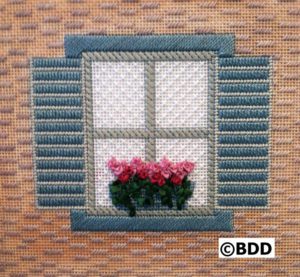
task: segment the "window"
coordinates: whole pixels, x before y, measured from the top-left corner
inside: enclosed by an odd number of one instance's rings
[[[71,226],[73,231],[177,231],[232,230],[233,210],[243,208],[260,208],[268,205],[270,154],[270,129],[271,61],[269,57],[241,57],[234,54],[234,35],[211,34],[207,35],[110,36],[66,35],[65,40],[65,57],[55,58],[32,58],[31,63],[31,87],[33,139],[33,174],[35,182],[37,207],[47,209],[71,209]],[[165,155],[174,161],[184,159],[195,160],[198,171],[193,171],[194,191],[185,210],[169,210],[158,206],[153,209],[139,210],[134,218],[128,217],[126,212],[113,207],[107,190],[112,177],[106,170],[106,161],[113,155],[120,159],[129,159],[135,156],[150,160],[159,159]]]
[[[86,134],[87,138],[88,182],[89,187],[88,204],[89,211],[92,213],[109,215],[113,214],[126,215],[125,211],[116,209],[111,202],[108,185],[113,178],[105,163],[114,155],[117,159],[129,160],[137,156],[149,161],[159,160],[166,156],[173,161],[191,160],[197,164],[191,178],[194,184],[194,191],[184,211],[164,209],[164,214],[175,215],[185,215],[210,214],[213,208],[214,172],[213,162],[214,154],[214,120],[213,116],[214,106],[214,95],[215,55],[211,52],[194,52],[191,56],[190,52],[147,52],[141,53],[87,52],[83,54],[86,103],[85,109],[87,128]],[[155,215],[160,213],[163,207],[158,207],[154,210],[139,210],[137,215]]]

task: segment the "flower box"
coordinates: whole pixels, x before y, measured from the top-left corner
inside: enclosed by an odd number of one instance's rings
[[[192,194],[192,186],[191,182],[188,178],[188,175],[193,171],[195,164],[188,161],[174,163],[165,158],[158,162],[145,162],[138,158],[134,158],[129,162],[124,160],[118,161],[114,157],[108,161],[108,166],[116,178],[109,186],[113,204],[117,207],[125,207],[129,212],[129,216],[135,216],[137,207],[153,207],[158,199],[162,206],[166,206],[171,209],[175,205],[178,210],[182,209],[188,198],[190,198]]]

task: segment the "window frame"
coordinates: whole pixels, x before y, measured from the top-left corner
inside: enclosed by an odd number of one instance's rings
[[[208,160],[207,199],[207,205],[200,208],[189,207],[188,209],[180,211],[174,210],[137,210],[137,217],[142,216],[184,216],[207,215],[213,214],[215,204],[216,168],[215,156],[217,143],[216,142],[215,112],[216,108],[215,98],[216,88],[216,67],[218,56],[215,52],[209,51],[194,51],[190,52],[184,51],[177,52],[169,51],[161,52],[82,52],[83,66],[83,84],[85,133],[84,131],[85,142],[86,178],[87,182],[86,203],[88,213],[94,215],[121,216],[127,215],[126,211],[122,211],[114,207],[110,208],[106,207],[96,206],[95,191],[94,150],[94,142],[95,136],[101,139],[126,138],[124,139],[139,138],[147,140],[146,147],[155,148],[155,139],[160,138],[171,138],[176,139],[176,137],[168,135],[168,130],[163,129],[160,137],[150,135],[156,133],[157,129],[153,126],[153,122],[148,122],[146,117],[145,129],[127,129],[124,134],[119,130],[123,128],[108,128],[101,130],[94,130],[93,117],[92,62],[144,62],[145,69],[145,86],[145,94],[151,93],[151,87],[147,81],[154,76],[155,72],[150,76],[146,76],[151,72],[155,71],[155,62],[170,61],[208,61],[208,126],[207,130],[198,130],[201,128],[183,128],[190,134],[194,134],[194,138],[207,138],[208,142]],[[190,138],[186,135],[179,138]],[[145,157],[148,160],[154,157]],[[146,130],[150,128],[150,133]],[[154,111],[145,111],[147,112],[156,112]],[[173,131],[175,128],[169,128]]]

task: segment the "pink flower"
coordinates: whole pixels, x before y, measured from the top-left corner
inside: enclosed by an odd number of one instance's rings
[[[184,169],[183,163],[181,162],[177,163],[176,162],[175,169],[176,169],[174,173],[176,175],[180,178],[183,179],[187,174],[185,170]]]
[[[165,184],[165,179],[163,175],[162,174],[161,169],[158,163],[152,162],[151,162],[146,165],[147,166],[149,178],[152,184],[159,184],[157,185],[161,186]]]
[[[142,166],[138,168],[137,175],[138,173],[139,178],[144,179],[146,179],[148,176],[148,171],[145,165],[142,165]]]
[[[161,173],[159,172],[157,172],[155,173],[150,176],[150,180],[152,184],[158,184],[159,186],[163,186],[165,183],[165,179]]]
[[[131,160],[130,165],[135,175],[138,172],[143,165],[144,164],[142,160],[140,159],[142,158],[135,157]]]
[[[164,157],[160,162],[159,164],[161,169],[161,174],[165,177],[163,178],[168,179],[171,175],[172,173],[171,168],[172,164],[168,159]]]
[[[118,176],[118,178],[123,184],[127,182],[133,175],[134,174],[132,169],[130,165],[125,162],[127,161],[121,161],[122,167],[123,167],[123,171]]]
[[[184,178],[191,172],[192,172],[195,166],[195,164],[191,162],[185,161],[183,162],[179,162],[172,166],[172,170],[173,174],[171,178],[171,182],[175,185],[181,185]]]
[[[142,179],[146,179],[148,176],[148,171],[144,162],[139,158],[136,157],[131,160],[130,164],[134,174],[136,174]]]
[[[171,182],[175,185],[181,185],[182,183],[183,178],[182,178],[178,175],[174,174],[171,178]]]
[[[185,162],[182,162],[183,169],[185,170],[187,174],[191,173],[194,169],[195,167],[195,163],[187,161],[183,161]]]
[[[124,172],[118,176],[118,180],[122,183],[125,184],[129,180],[131,176],[130,177],[130,173],[126,172]]]
[[[170,170],[172,174],[175,174],[177,172],[178,168],[177,164],[173,163],[170,165]]]
[[[115,157],[112,157],[108,162],[108,166],[112,172],[113,172],[115,176],[118,176],[123,172],[124,168],[124,161],[122,162],[117,161]]]
[[[111,169],[115,167],[115,166],[118,162],[115,157],[112,157],[107,163],[108,167]]]
[[[155,162],[150,162],[146,164],[146,167],[149,173],[149,176],[154,175],[152,174],[157,173],[161,171],[160,168],[160,166]]]
[[[126,183],[129,179],[132,176],[133,172],[130,166],[125,160],[121,161],[117,161],[115,157],[112,158],[112,159],[108,161],[108,166],[113,173],[122,183]]]

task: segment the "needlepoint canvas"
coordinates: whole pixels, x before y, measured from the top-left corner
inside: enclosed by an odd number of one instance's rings
[[[38,1],[7,1],[0,5],[3,17],[0,23],[0,68],[1,160],[1,241],[2,245],[0,271],[5,276],[217,276],[296,276],[299,268],[297,248],[299,228],[297,181],[297,128],[298,48],[297,27],[298,5],[296,1],[266,1],[261,2],[195,1],[75,1],[43,3]],[[219,259],[218,238],[244,238],[275,238],[275,259]]]

